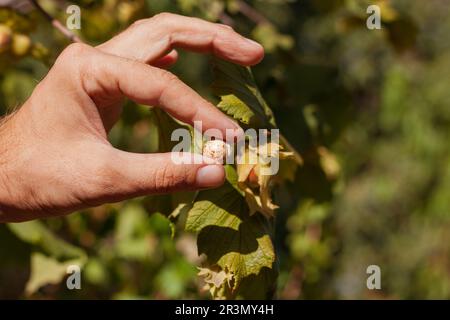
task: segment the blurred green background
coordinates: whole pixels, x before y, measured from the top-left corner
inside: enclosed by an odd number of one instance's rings
[[[262,43],[267,51],[264,61],[253,69],[258,85],[274,112],[281,131],[306,160],[295,175],[295,181],[275,190],[274,200],[282,207],[277,214],[275,243],[278,259],[279,275],[275,299],[365,299],[450,298],[450,1],[390,0],[256,0],[252,1],[186,0],[109,0],[97,1],[82,0],[69,2],[81,5],[82,28],[79,35],[92,45],[103,42],[138,19],[167,11],[230,24],[239,32]],[[141,198],[122,203],[107,205],[64,217],[17,225],[0,225],[0,298],[81,299],[100,298],[105,299],[136,298],[152,299],[209,298],[197,277],[199,260],[194,235],[176,231],[172,240],[172,227],[166,217],[172,208],[163,196]],[[0,8],[0,26],[7,26],[17,37],[12,46],[5,45],[4,34],[0,36],[0,114],[10,112],[25,100],[59,53],[69,43],[42,16],[25,5],[19,13]],[[109,137],[118,148],[139,152],[153,152],[159,149],[155,113],[142,106],[130,106]],[[180,52],[180,60],[171,70],[208,99],[213,99],[209,90],[211,75],[208,57]],[[68,291],[63,278],[67,261],[84,262],[81,290]],[[381,7],[382,30],[366,29],[367,8],[372,3]],[[366,268],[373,264],[381,267],[381,290],[368,290]],[[68,2],[47,0],[39,2],[59,20],[64,21]]]

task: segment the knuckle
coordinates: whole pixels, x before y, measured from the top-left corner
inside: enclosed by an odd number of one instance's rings
[[[91,182],[89,185],[93,195],[99,197],[104,194],[110,194],[114,189],[117,181],[121,181],[120,173],[111,163],[108,157],[103,156],[99,156],[91,163],[90,170],[88,170],[88,175]]]
[[[148,23],[150,19],[148,18],[144,19],[140,19],[135,21],[131,24],[132,29],[133,28],[139,27]]]
[[[170,191],[176,190],[180,190],[189,186],[194,182],[195,178],[185,166],[176,166],[165,165],[159,169],[156,174],[156,188],[159,192],[166,193]]]
[[[78,69],[83,66],[86,60],[92,53],[93,49],[89,46],[85,44],[73,43],[66,47],[60,55],[56,61],[56,65],[62,65],[66,67],[72,66]]]
[[[161,72],[159,76],[160,76],[164,83],[171,84],[179,81],[179,79],[177,76],[170,72],[165,70],[161,69]]]
[[[164,165],[157,171],[155,185],[156,183],[156,189],[160,192],[165,193],[169,191],[170,191],[173,181],[172,182],[173,176],[174,178],[173,171],[166,165]]]
[[[150,18],[140,19],[133,22],[129,29],[132,29],[134,31],[141,31],[144,27],[147,28],[152,29],[152,32],[156,32],[160,33],[165,36],[166,34],[170,34],[167,29],[169,27],[173,24],[172,21],[174,21],[177,15],[171,13],[163,12],[157,14]]]
[[[174,87],[177,88],[180,86],[180,82],[179,78],[175,75],[167,71],[163,70],[161,70],[159,74],[158,74],[160,86],[159,97],[159,104],[161,105],[163,104],[163,100],[167,98],[167,97],[170,92],[174,92]]]
[[[88,45],[79,43],[72,43],[64,49],[60,56],[61,57],[67,59],[79,58],[85,55],[86,54],[88,54],[91,49]]]
[[[178,85],[180,82],[179,78],[171,72],[164,70],[161,69],[158,75],[160,84],[161,84],[161,88],[160,97],[163,97],[165,94],[167,89],[171,88],[174,86]]]
[[[172,19],[175,15],[170,13],[164,12],[160,13],[159,13],[154,16],[153,16],[152,20],[157,21],[159,23],[166,23]]]

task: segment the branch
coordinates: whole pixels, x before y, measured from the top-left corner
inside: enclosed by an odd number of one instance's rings
[[[82,43],[83,41],[76,35],[64,26],[60,21],[55,18],[50,14],[39,4],[37,0],[30,0],[30,1],[33,5],[50,23],[67,38],[71,41],[73,42]]]

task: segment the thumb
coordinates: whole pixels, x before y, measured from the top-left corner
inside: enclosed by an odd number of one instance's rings
[[[213,160],[202,156],[198,154],[186,153],[164,153],[142,154],[132,153],[116,150],[115,154],[111,160],[112,171],[117,173],[119,183],[113,188],[109,188],[105,190],[108,194],[104,196],[111,201],[119,201],[133,197],[154,194],[166,193],[185,190],[192,190],[217,187],[223,184],[225,179],[225,173],[222,165],[213,164]]]

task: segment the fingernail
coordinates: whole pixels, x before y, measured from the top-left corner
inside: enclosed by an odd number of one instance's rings
[[[223,183],[224,179],[224,170],[222,166],[218,165],[208,165],[203,167],[202,167],[197,171],[196,178],[196,183],[199,188],[207,188],[219,186]]]
[[[262,47],[263,46],[259,43],[253,40],[248,38],[244,38],[248,43],[254,46]]]
[[[218,24],[221,26],[226,28],[230,30],[233,30],[233,27],[227,24]]]

